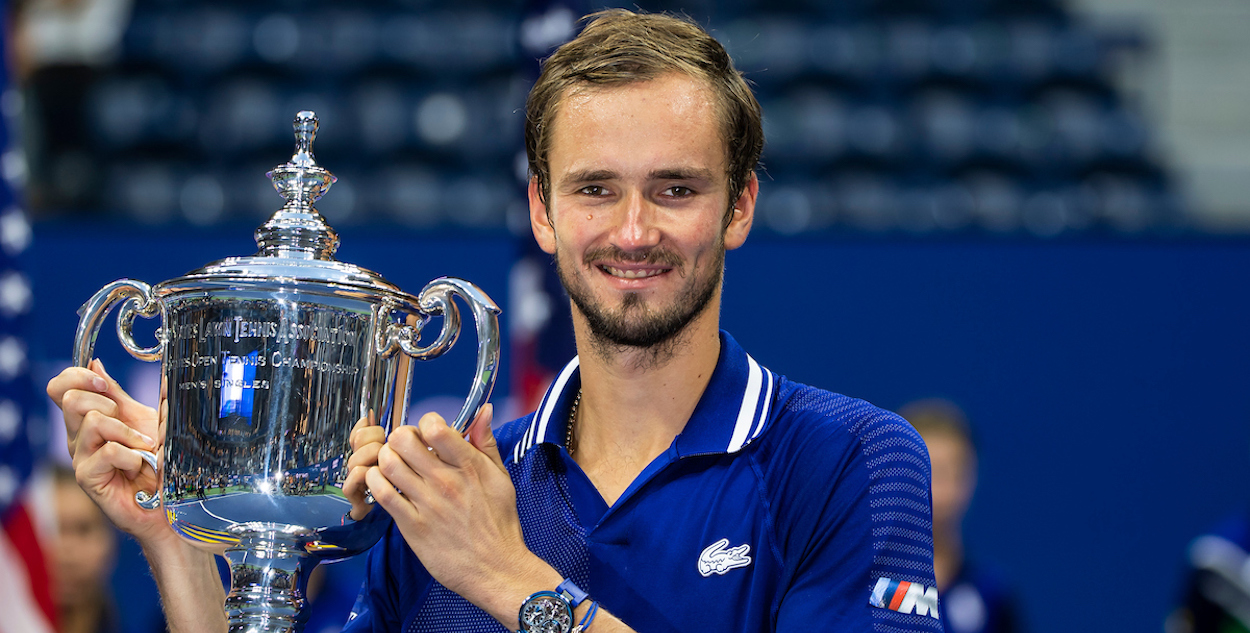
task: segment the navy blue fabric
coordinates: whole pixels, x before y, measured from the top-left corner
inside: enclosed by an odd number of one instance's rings
[[[610,508],[562,447],[569,408],[580,384],[576,360],[562,372],[535,413],[502,426],[495,435],[518,492],[518,508],[527,545],[616,616],[638,631],[942,631],[936,614],[902,613],[868,604],[876,580],[883,577],[934,587],[929,460],[922,441],[904,420],[865,402],[796,383],[760,367],[724,332],[719,363],[690,421],[668,450],[651,463]],[[498,623],[433,581],[394,528],[370,553],[368,577],[347,631],[503,631]],[[715,567],[716,551],[731,564]]]

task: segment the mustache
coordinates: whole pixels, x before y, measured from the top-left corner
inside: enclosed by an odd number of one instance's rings
[[[626,263],[660,265],[679,269],[684,263],[683,258],[676,253],[662,246],[655,246],[640,250],[628,251],[614,245],[609,245],[589,251],[584,255],[583,261],[586,266],[592,266],[595,262],[612,261]]]

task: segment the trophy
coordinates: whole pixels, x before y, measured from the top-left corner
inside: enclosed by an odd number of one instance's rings
[[[349,435],[359,419],[390,428],[404,423],[413,360],[430,360],[454,346],[461,326],[457,295],[473,310],[478,340],[476,368],[467,399],[451,425],[463,434],[492,389],[499,360],[498,307],[477,286],[456,278],[435,278],[416,296],[407,294],[374,272],[334,260],[339,238],[312,206],[337,179],[316,163],[311,149],[319,122],[306,110],[295,117],[296,150],[290,161],[267,174],[287,203],[254,233],[260,250],[252,256],[226,258],[156,286],[124,278],[102,288],[81,308],[74,349],[75,366],[87,366],[103,319],[120,302],[116,331],[122,344],[136,359],[161,362],[169,411],[161,461],[153,453],[139,452],[158,474],[158,490],[136,494],[136,503],[153,511],[163,508],[171,528],[197,545],[224,552],[231,568],[231,587],[225,606],[231,632],[284,632],[301,630],[307,577],[318,562],[338,560],[368,550],[388,528],[389,517],[376,505],[358,522],[349,517],[351,507],[342,490],[350,454]],[[135,317],[160,318],[154,346],[137,345],[132,330]],[[442,315],[442,328],[434,342],[421,346],[421,331],[434,315]]]

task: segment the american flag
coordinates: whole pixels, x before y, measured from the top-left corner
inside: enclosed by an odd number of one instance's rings
[[[35,509],[29,489],[39,458],[47,452],[38,448],[29,431],[41,423],[32,418],[35,391],[30,374],[24,332],[31,311],[32,295],[28,277],[21,270],[18,259],[30,244],[32,232],[25,214],[18,204],[12,183],[23,175],[24,156],[12,146],[8,120],[20,103],[20,97],[9,87],[7,67],[0,63],[0,109],[5,115],[0,121],[0,209],[0,529],[0,633],[50,633],[54,630],[55,614],[48,569],[40,542],[42,531],[36,526]]]

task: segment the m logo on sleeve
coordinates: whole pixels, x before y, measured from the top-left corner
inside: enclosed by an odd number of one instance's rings
[[[938,592],[936,587],[927,587],[921,584],[895,580],[883,577],[878,579],[869,600],[871,606],[893,610],[901,613],[921,615],[927,615],[935,619],[939,619],[938,608]]]

